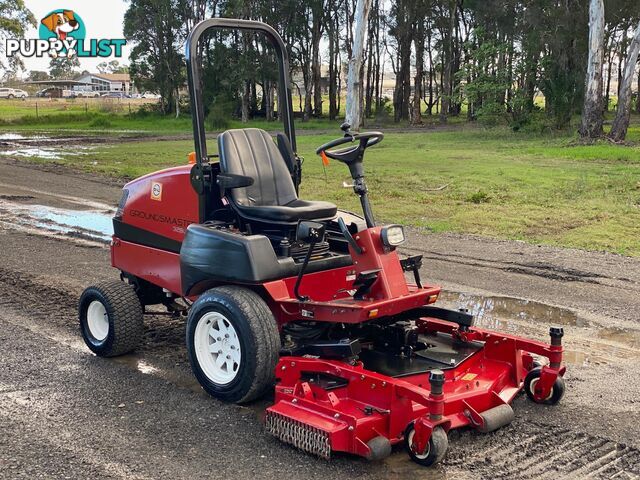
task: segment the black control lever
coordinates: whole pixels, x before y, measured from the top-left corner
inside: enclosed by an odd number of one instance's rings
[[[341,217],[338,217],[338,223],[339,227],[343,235],[346,239],[355,252],[360,256],[363,252],[362,248],[357,244],[354,238],[348,229],[345,223]]]
[[[305,302],[310,300],[308,296],[302,296],[299,292],[300,285],[305,271],[312,256],[315,245],[322,242],[325,236],[325,226],[321,223],[310,221],[300,221],[297,228],[296,235],[297,240],[310,244],[308,250],[298,274],[294,289],[294,294],[297,300],[301,302]]]

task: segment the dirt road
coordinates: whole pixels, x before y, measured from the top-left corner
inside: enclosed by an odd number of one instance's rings
[[[545,339],[549,324],[563,324],[566,333],[568,394],[557,408],[534,405],[521,395],[515,402],[516,419],[510,426],[486,436],[473,431],[453,432],[445,463],[431,470],[416,466],[400,448],[381,464],[339,455],[327,463],[282,444],[264,433],[259,417],[269,399],[244,407],[223,404],[204,394],[191,375],[184,349],[184,321],[158,315],[147,318],[144,346],[136,354],[111,360],[94,357],[84,346],[77,331],[76,301],[83,288],[95,280],[118,278],[110,267],[106,241],[110,216],[121,193],[117,182],[53,168],[35,168],[0,158],[0,478],[186,478],[205,477],[228,478],[424,478],[640,478],[640,382],[636,371],[640,357],[640,260],[613,255],[543,247],[464,236],[413,233],[405,252],[424,254],[423,277],[446,287],[442,303],[473,309],[482,325]]]

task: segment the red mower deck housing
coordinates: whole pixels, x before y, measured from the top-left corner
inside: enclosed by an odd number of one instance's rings
[[[399,377],[393,377],[367,370],[360,360],[352,364],[304,357],[282,357],[276,369],[278,380],[274,405],[267,409],[266,418],[267,429],[282,440],[326,458],[335,450],[377,459],[379,443],[370,444],[381,437],[393,444],[403,441],[408,426],[414,425],[416,431],[411,448],[423,453],[434,428],[441,427],[445,430],[469,426],[485,433],[492,431],[510,422],[514,416],[510,403],[524,387],[525,378],[535,365],[533,355],[549,358],[554,365],[559,365],[563,357],[557,330],[554,345],[476,328],[461,330],[458,325],[438,319],[423,317],[416,321],[417,329],[426,339],[449,345],[477,345],[478,349],[455,367]],[[564,375],[564,369],[544,366],[538,388],[534,392],[536,402],[548,399],[558,375]]]

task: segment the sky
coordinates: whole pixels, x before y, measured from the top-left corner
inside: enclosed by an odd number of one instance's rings
[[[80,15],[84,21],[87,33],[87,38],[124,38],[123,31],[123,23],[125,11],[128,7],[128,3],[122,0],[102,0],[98,1],[76,0],[62,0],[58,1],[44,0],[25,0],[25,4],[34,14],[38,23],[37,27],[29,30],[26,34],[26,38],[38,38],[38,30],[40,23],[40,19],[53,10],[62,9],[72,10]],[[111,57],[107,58],[80,58],[81,65],[80,70],[97,71],[96,66],[100,63],[106,61],[117,60],[122,64],[129,64],[130,46],[124,46],[122,58]],[[47,56],[39,59],[35,57],[23,58],[26,70],[37,70],[48,71],[50,58]]]

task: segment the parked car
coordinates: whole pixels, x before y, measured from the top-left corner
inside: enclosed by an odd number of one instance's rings
[[[100,97],[100,92],[98,91],[86,90],[74,90],[75,97],[80,98],[95,98]]]
[[[161,97],[160,95],[152,92],[144,92],[141,96],[141,98],[148,99],[160,99]]]
[[[29,96],[28,92],[20,89],[8,88],[0,88],[0,98],[5,98],[9,99],[18,98],[25,99]]]
[[[102,98],[129,98],[131,97],[127,94],[123,92],[108,92],[104,94],[103,93]]]
[[[63,90],[59,87],[49,87],[44,89],[43,89],[36,93],[36,97],[43,98],[62,98],[63,96]]]

